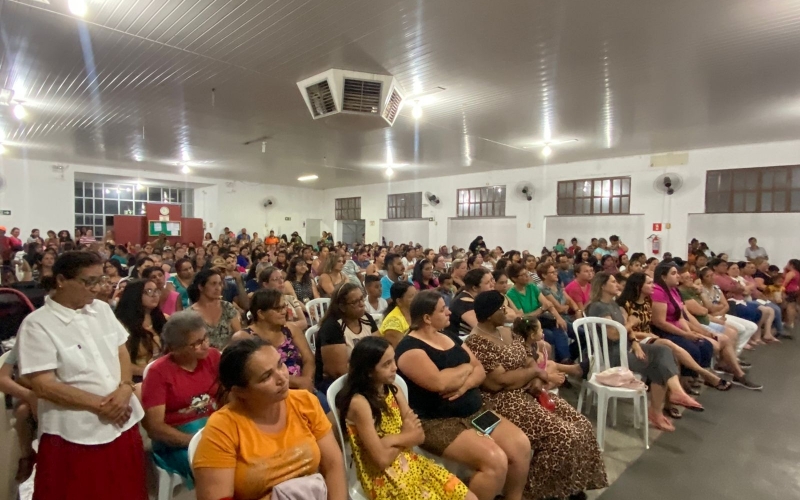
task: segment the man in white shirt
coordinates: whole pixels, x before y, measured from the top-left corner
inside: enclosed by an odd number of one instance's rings
[[[128,335],[107,304],[94,300],[93,291],[101,284],[103,272],[100,256],[91,252],[68,252],[60,256],[53,267],[53,276],[48,287],[56,289],[45,301],[45,305],[24,320],[19,333],[19,362],[21,374],[29,377],[33,389],[39,399],[38,410],[40,439],[33,499],[92,498],[110,498],[130,500],[145,500],[147,496],[144,451],[137,424],[145,414],[133,392],[131,364],[126,345]]]
[[[757,240],[754,236],[748,239],[749,247],[745,251],[745,256],[748,261],[752,261],[760,257],[768,260],[768,256],[767,252],[764,248],[757,245]]]

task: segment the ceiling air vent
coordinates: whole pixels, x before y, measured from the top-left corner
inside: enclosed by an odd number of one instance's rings
[[[325,119],[327,124],[331,126],[345,128],[359,127],[369,129],[390,126],[394,123],[402,106],[404,92],[397,84],[395,78],[390,75],[382,75],[335,69],[331,69],[296,83],[313,119]]]
[[[330,87],[327,80],[324,80],[320,82],[307,87],[306,86],[306,91],[311,110],[314,117],[320,117],[332,113],[336,111],[336,107]]]
[[[392,88],[391,95],[387,101],[382,116],[392,126],[402,106],[403,98],[397,88]]]

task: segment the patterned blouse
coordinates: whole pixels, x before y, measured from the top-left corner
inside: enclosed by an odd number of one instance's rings
[[[296,281],[292,281],[291,285],[299,301],[306,303],[309,301],[314,299],[312,285],[309,280],[306,284]]]
[[[627,301],[624,307],[628,315],[636,317],[639,321],[639,323],[633,330],[637,332],[646,333],[651,333],[650,323],[651,325],[651,302],[650,298],[646,298],[642,304],[635,302]]]
[[[221,351],[228,343],[233,333],[231,326],[231,320],[237,316],[238,312],[232,304],[224,300],[220,300],[222,311],[219,321],[216,325],[205,323],[206,332],[207,332],[211,346],[216,348]]]
[[[293,342],[291,332],[285,325],[282,329],[284,338],[283,342],[276,348],[281,357],[281,360],[287,368],[288,372],[290,376],[301,376],[303,364],[302,359],[302,355]],[[258,336],[256,332],[249,327],[243,330],[253,336]]]

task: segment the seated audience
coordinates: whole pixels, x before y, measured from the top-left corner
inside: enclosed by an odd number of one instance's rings
[[[407,282],[397,282],[392,285],[387,309],[379,330],[380,333],[394,348],[407,332],[409,327],[410,319],[410,306],[413,299],[417,293],[417,289]],[[428,262],[424,260],[420,262]]]
[[[486,378],[480,386],[484,404],[493,408],[526,434],[531,444],[533,457],[530,464],[524,497],[540,499],[570,497],[586,490],[603,488],[608,485],[604,466],[591,423],[564,400],[544,392],[549,378],[532,355],[531,349],[527,343],[529,339],[518,336],[505,326],[504,297],[497,290],[479,293],[475,299],[475,312],[478,323],[465,343],[486,371]],[[521,329],[522,324],[535,322],[535,319],[517,318],[514,329],[531,334],[533,330]],[[549,397],[555,408],[551,411],[545,408],[536,398]]]
[[[191,304],[188,293],[188,289],[192,282],[195,274],[195,269],[190,259],[186,258],[176,260],[175,265],[176,273],[168,278],[168,283],[171,288],[179,293],[181,301],[182,309],[188,309]]]
[[[222,276],[216,270],[202,270],[195,275],[192,283],[187,290],[188,295],[192,304],[190,309],[199,313],[205,323],[211,346],[221,350],[227,345],[232,335],[241,329],[241,322],[239,314],[235,307],[229,302],[221,299],[223,283]]]
[[[166,321],[166,317],[159,307],[160,291],[154,281],[142,280],[133,280],[129,282],[121,295],[115,311],[116,317],[129,333],[126,345],[131,361],[131,369],[134,383],[142,382],[143,372],[147,365],[161,354],[161,334]]]
[[[416,263],[412,276],[412,282],[414,287],[418,290],[435,289],[439,286],[439,282],[433,275],[433,265],[429,260],[423,259]]]
[[[738,285],[735,290],[727,294],[729,303],[734,303],[738,309],[742,303],[749,309],[755,308],[762,314],[758,324],[759,328],[751,339],[740,339],[744,348],[749,342],[758,337],[767,343],[779,343],[772,331],[773,325],[775,321],[775,311],[765,303],[753,300],[752,293],[757,290],[755,283],[748,283],[741,274],[739,263],[733,262],[728,264],[727,275]],[[748,263],[742,262],[742,267],[746,267]]]
[[[491,433],[491,440],[474,431],[471,421],[490,408],[484,406],[478,386],[485,380],[485,370],[469,349],[457,337],[439,333],[449,324],[449,312],[440,295],[433,290],[418,293],[411,305],[411,322],[410,331],[397,346],[396,353],[398,372],[408,385],[410,408],[418,414],[424,433],[424,440],[420,447],[429,452],[464,464],[475,471],[469,482],[469,489],[481,500],[492,500],[500,493],[508,500],[518,500],[522,498],[531,459],[531,444],[522,431],[504,418]]]
[[[346,474],[341,451],[331,430],[331,426],[316,397],[307,391],[290,389],[290,377],[278,351],[259,338],[254,337],[232,343],[222,354],[219,365],[219,382],[227,396],[228,403],[209,418],[193,459],[192,467],[195,478],[198,500],[217,500],[231,498],[250,500],[269,498],[279,484],[291,479],[306,478],[320,472],[327,486],[327,500],[347,500]],[[307,482],[300,482],[296,488],[310,487]]]
[[[285,294],[285,284],[282,271],[279,269],[268,265],[258,273],[258,279],[259,289],[269,289],[278,291],[283,295],[286,305],[285,314],[287,325],[292,326],[302,333],[309,326],[305,316],[305,308],[293,294]],[[250,320],[255,321],[254,317]]]
[[[38,398],[32,389],[28,380],[24,377],[14,377],[14,373],[18,368],[18,355],[19,343],[16,343],[0,367],[0,392],[12,398],[13,404],[14,426],[19,444],[20,457],[18,461],[15,476],[15,481],[21,483],[27,480],[32,473],[36,459],[36,452],[33,448],[33,442],[36,437],[38,417],[37,411],[38,407]]]
[[[495,282],[495,290],[503,295],[506,315],[506,323],[512,323],[517,318],[523,316],[522,312],[518,310],[512,301],[508,298],[507,293],[513,285],[508,278],[505,270],[496,270],[492,272],[492,276]]]
[[[163,469],[181,476],[189,489],[193,489],[193,477],[188,457],[188,445],[195,433],[204,427],[208,418],[217,408],[217,379],[219,368],[220,352],[209,346],[203,319],[194,311],[178,312],[168,320],[162,331],[164,354],[151,365],[142,385],[142,403],[145,410],[143,425],[153,443],[153,454],[156,464]]]
[[[456,291],[452,276],[448,273],[442,273],[438,278],[440,284],[437,290],[442,296],[449,308]]]
[[[365,304],[367,314],[384,314],[388,305],[387,301],[382,296],[382,286],[380,276],[372,274],[367,274],[365,277],[365,290],[367,294],[367,298]]]
[[[590,302],[591,292],[591,283],[594,276],[594,270],[591,265],[585,262],[580,262],[575,264],[575,278],[573,282],[565,286],[564,291],[575,303],[578,307],[575,314],[582,314],[586,306]]]
[[[347,366],[353,347],[362,339],[376,333],[378,329],[374,319],[366,313],[364,295],[360,287],[348,282],[334,289],[330,304],[321,321],[315,344],[316,344],[315,361],[316,365],[315,376],[315,387],[325,393],[332,382],[348,372]]]
[[[163,269],[156,267],[146,269],[142,273],[142,278],[154,282],[159,292],[159,307],[164,314],[168,316],[174,314],[175,312],[183,310],[180,295],[176,290],[166,288],[166,281]]]
[[[450,308],[451,316],[449,323],[443,333],[453,338],[459,338],[464,337],[470,333],[477,323],[473,309],[474,307],[474,299],[477,294],[494,289],[495,284],[492,274],[486,268],[481,268],[468,271],[464,278],[464,285],[456,296],[452,299]]]
[[[455,287],[458,290],[462,289],[465,285],[464,282],[464,278],[468,270],[467,262],[463,259],[455,258],[452,262],[450,273]]]
[[[321,268],[318,280],[318,288],[321,297],[325,298],[330,297],[333,291],[336,286],[348,281],[347,277],[342,271],[344,264],[344,258],[334,252],[330,252],[327,259]]]
[[[724,293],[718,284],[719,279],[717,273],[711,265],[699,271],[700,284],[703,286],[702,295],[704,305],[712,316],[723,318],[726,324],[732,326],[737,330],[738,340],[737,345],[743,345],[751,339],[759,329],[760,311],[745,306],[739,309],[735,303],[728,301]],[[715,258],[713,262],[721,270],[725,266],[725,276],[727,279],[727,264]],[[757,321],[737,316],[740,311],[748,317]],[[753,344],[763,343],[759,340]]]
[[[666,401],[695,410],[702,410],[702,406],[685,393],[678,379],[678,369],[670,349],[664,345],[640,344],[632,333],[634,327],[639,321],[633,316],[628,316],[615,300],[620,291],[614,277],[606,273],[600,272],[593,277],[591,301],[585,311],[585,315],[611,319],[624,326],[627,331],[627,352],[620,353],[620,332],[611,327],[607,329],[610,362],[611,366],[619,366],[621,354],[627,356],[629,370],[641,374],[650,381],[650,402],[648,412],[648,420],[658,429],[670,432],[675,430],[671,420],[662,413]]]
[[[771,309],[761,306],[757,303],[744,301],[745,287],[728,274],[729,265],[727,261],[717,258],[709,262],[709,266],[714,272],[713,279],[714,283],[725,295],[730,307],[730,314],[758,325],[757,334],[762,328],[764,343],[780,342],[772,336],[771,325],[774,314]],[[740,339],[742,346],[751,339],[749,338]],[[738,265],[736,271],[738,272]]]
[[[147,500],[144,448],[137,424],[145,413],[134,394],[130,359],[126,345],[128,335],[107,304],[94,299],[93,290],[100,285],[103,274],[101,257],[94,252],[74,251],[61,254],[53,267],[53,276],[45,280],[44,286],[53,292],[45,299],[45,305],[25,318],[18,334],[20,375],[28,377],[38,402],[39,438],[34,489],[36,499],[81,498],[107,498],[111,491],[116,500]]]
[[[787,264],[784,271],[784,292],[786,307],[786,325],[789,330],[794,328],[796,318],[800,309],[800,259],[790,259]]]
[[[388,300],[390,297],[390,292],[392,284],[399,281],[404,281],[407,279],[404,273],[405,268],[402,260],[399,254],[391,253],[386,255],[384,262],[384,265],[386,273],[381,279],[382,291],[382,298]]]
[[[303,257],[295,257],[291,259],[288,267],[286,279],[284,285],[284,293],[293,295],[301,302],[305,304],[314,299],[320,298],[319,292],[317,287],[309,272],[309,267]]]
[[[258,337],[276,348],[289,374],[289,385],[291,389],[300,389],[307,390],[315,394],[320,399],[320,403],[327,414],[329,410],[325,394],[319,392],[314,388],[315,368],[314,354],[311,350],[302,329],[288,322],[286,316],[288,304],[280,290],[272,289],[262,289],[254,293],[250,306],[251,325],[233,335],[232,341],[254,337]]]
[[[758,247],[757,240],[755,237],[750,237],[748,240],[749,246],[745,250],[745,258],[749,261],[753,261],[758,258],[768,259],[768,255],[766,250],[762,247]]]
[[[405,396],[394,383],[396,376],[395,351],[386,340],[376,337],[369,337],[358,343],[352,352],[347,380],[336,401],[338,410],[342,417],[342,431],[349,439],[357,474],[363,490],[370,493],[371,498],[381,500],[400,498],[418,498],[464,500],[478,500],[454,474],[427,458],[416,454],[411,450],[424,442],[425,436],[420,419],[409,407]]]
[[[756,271],[756,263],[751,261],[745,262],[743,261],[738,263],[741,275],[741,279],[750,293],[744,300],[756,301],[761,305],[771,308],[774,314],[772,325],[775,331],[776,337],[786,337],[783,325],[782,311],[779,305],[772,301],[771,298],[766,296],[759,287],[755,277]]]

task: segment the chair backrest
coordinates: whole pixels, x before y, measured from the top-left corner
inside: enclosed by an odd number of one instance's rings
[[[380,328],[384,315],[375,313],[376,314],[370,314],[370,315],[373,319],[378,327]]]
[[[315,353],[316,349],[316,335],[319,329],[319,325],[315,325],[310,327],[306,330],[305,335],[307,342],[313,353]]]
[[[585,331],[587,343],[587,353],[590,363],[590,369],[589,378],[594,373],[598,373],[612,367],[612,362],[609,356],[609,345],[607,329],[609,326],[615,328],[619,334],[619,348],[620,358],[618,366],[628,369],[627,346],[627,330],[623,325],[613,320],[597,317],[585,317],[577,320],[572,324],[576,332],[576,337],[581,337],[577,332],[578,328],[582,327]]]
[[[23,321],[27,315],[34,311],[34,307],[29,299],[24,293],[19,290],[4,287],[0,289],[0,340],[6,340],[16,336]]]
[[[155,361],[152,361],[148,363],[143,370],[142,376],[142,380],[144,380],[146,377],[151,367]]]
[[[406,399],[407,401],[408,399],[408,388],[407,384],[403,378],[399,375],[395,375],[395,384],[401,391],[404,395]]]
[[[332,413],[337,430],[335,434],[339,442],[343,455],[346,474],[350,469],[351,465],[350,448],[349,444],[345,439],[342,431],[341,420],[342,416],[340,416],[336,403],[336,397],[343,387],[348,375],[343,375],[334,381],[329,387],[326,395],[328,403]]]
[[[193,459],[202,436],[203,429],[200,429],[197,433],[196,432],[190,441],[188,448],[188,459],[191,468]]]
[[[330,298],[322,298],[318,299],[314,299],[310,301],[305,305],[309,313],[310,320],[311,326],[315,326],[319,324],[327,309],[330,303]]]

